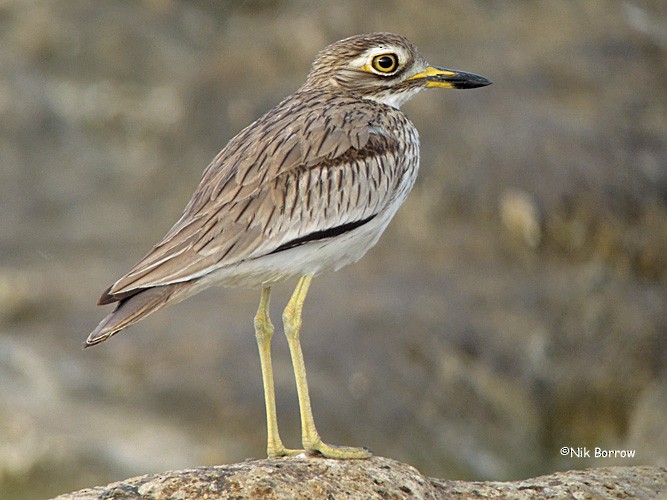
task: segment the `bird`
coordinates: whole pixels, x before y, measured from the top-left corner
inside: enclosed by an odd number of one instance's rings
[[[115,304],[115,309],[105,317],[88,337],[83,347],[96,345],[169,304],[177,303],[211,285],[260,289],[260,301],[253,325],[260,356],[267,424],[267,453],[270,459],[302,453],[336,459],[364,459],[372,455],[365,447],[337,446],[324,443],[315,427],[300,340],[303,306],[313,277],[358,261],[373,247],[414,185],[419,165],[419,137],[416,128],[399,107],[424,89],[437,88],[469,89],[489,85],[491,81],[477,74],[431,66],[408,39],[400,35],[385,32],[356,35],[332,43],[318,53],[302,86],[231,139],[204,171],[201,181],[177,222],[143,259],[102,293],[98,305]],[[278,432],[271,351],[274,328],[268,313],[272,286],[296,278],[296,286],[281,315],[294,370],[301,420],[302,448],[285,448]]]

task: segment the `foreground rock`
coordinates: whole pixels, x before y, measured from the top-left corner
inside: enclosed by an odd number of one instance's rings
[[[602,468],[561,472],[526,480],[511,482],[480,482],[450,481],[425,477],[413,467],[387,458],[375,457],[369,460],[345,461],[298,456],[282,459],[253,460],[231,465],[204,467],[141,476],[60,496],[57,500],[64,500],[140,498],[154,500],[202,498],[271,499],[296,498],[406,498],[506,498],[523,499],[546,498],[655,498],[662,492],[667,492],[667,468],[643,466]]]

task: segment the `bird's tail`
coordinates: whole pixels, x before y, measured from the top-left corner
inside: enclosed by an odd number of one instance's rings
[[[145,317],[168,304],[185,299],[190,294],[186,293],[192,286],[192,282],[184,282],[148,288],[126,298],[119,300],[115,309],[105,318],[99,324],[88,337],[84,344],[84,348],[103,342],[123,329],[136,323]]]

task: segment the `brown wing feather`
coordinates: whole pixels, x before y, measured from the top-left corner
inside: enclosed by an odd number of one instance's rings
[[[201,276],[216,268],[270,253],[287,242],[308,233],[366,217],[368,210],[356,210],[355,203],[344,203],[343,196],[334,204],[339,213],[327,218],[315,213],[315,208],[326,204],[323,194],[330,198],[333,190],[352,189],[355,179],[346,179],[345,172],[336,172],[334,166],[349,163],[372,182],[370,170],[384,168],[378,157],[388,154],[398,154],[396,140],[380,130],[387,128],[387,107],[371,103],[361,106],[358,101],[323,93],[311,93],[307,100],[298,94],[289,98],[233,138],[207,168],[197,189],[181,217],[162,240],[130,272],[115,283],[101,299],[107,301],[128,296],[133,290],[183,281]],[[391,119],[405,119],[397,112]],[[301,196],[308,196],[309,202],[304,204]],[[328,191],[321,186],[326,182],[330,184]],[[314,193],[318,188],[320,196]]]

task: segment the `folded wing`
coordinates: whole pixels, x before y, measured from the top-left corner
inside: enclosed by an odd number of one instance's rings
[[[125,299],[147,288],[194,280],[219,268],[266,255],[307,242],[336,228],[351,227],[371,218],[381,210],[392,196],[392,176],[385,169],[399,164],[398,141],[379,124],[385,119],[382,107],[364,106],[362,110],[346,99],[328,94],[314,94],[309,101],[291,97],[237,135],[208,166],[196,191],[179,220],[159,243],[128,273],[111,286],[100,298],[101,305]],[[313,103],[318,99],[327,102]]]

